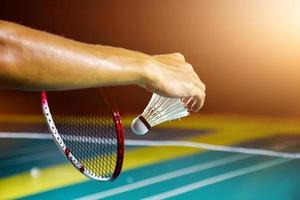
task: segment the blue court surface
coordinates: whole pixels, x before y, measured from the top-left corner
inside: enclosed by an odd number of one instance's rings
[[[300,159],[296,159],[239,153],[206,150],[188,147],[166,146],[126,146],[125,159],[123,171],[119,177],[113,182],[99,182],[87,179],[77,171],[69,164],[51,139],[43,138],[37,139],[29,138],[33,134],[38,134],[42,136],[49,134],[43,120],[38,116],[9,116],[0,118],[1,123],[0,144],[0,199],[79,199],[83,200],[98,199],[202,199],[239,200],[258,200],[262,199],[283,200],[300,200]],[[276,119],[230,116],[213,115],[193,116],[185,120],[168,123],[153,130],[150,134],[143,137],[133,135],[129,128],[126,128],[126,140],[131,141],[145,140],[166,141],[188,141],[227,146],[274,150],[288,152],[296,156],[300,149],[300,121],[295,119]],[[123,120],[126,127],[130,124],[132,117],[127,117]],[[21,138],[14,138],[18,133]]]

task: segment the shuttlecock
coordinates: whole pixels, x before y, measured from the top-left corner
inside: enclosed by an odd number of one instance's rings
[[[189,113],[188,109],[185,104],[184,104],[180,98],[166,98],[154,93],[151,98],[148,104],[141,115],[140,115],[133,120],[131,126],[133,132],[138,135],[143,135],[148,132],[150,128],[164,122],[173,120],[187,116]]]

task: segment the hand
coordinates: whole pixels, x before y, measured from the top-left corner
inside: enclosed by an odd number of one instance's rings
[[[186,62],[184,56],[178,52],[173,54],[159,55],[152,56],[153,62],[147,67],[146,71],[146,82],[142,86],[146,88],[148,91],[156,93],[160,95],[168,97],[172,97],[183,98],[183,101],[191,111],[196,112],[200,110],[204,103],[205,97],[205,91],[206,87],[201,81],[198,76],[193,69],[192,65]]]

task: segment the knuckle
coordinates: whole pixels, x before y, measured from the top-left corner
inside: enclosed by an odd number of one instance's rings
[[[184,58],[183,54],[179,53],[180,52],[176,52],[172,54],[176,56],[184,59]]]
[[[206,90],[206,86],[199,78],[198,82],[198,86],[204,93]]]
[[[190,69],[193,69],[193,66],[191,64],[187,63],[186,62],[186,66]]]
[[[185,58],[183,54],[177,52],[172,54],[173,55],[178,59],[182,61],[185,61]]]

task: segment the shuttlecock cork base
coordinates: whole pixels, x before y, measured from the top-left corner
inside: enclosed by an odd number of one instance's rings
[[[138,135],[143,135],[148,132],[151,128],[151,126],[147,121],[142,115],[139,115],[139,116],[135,118],[132,122],[131,127],[133,132]]]

